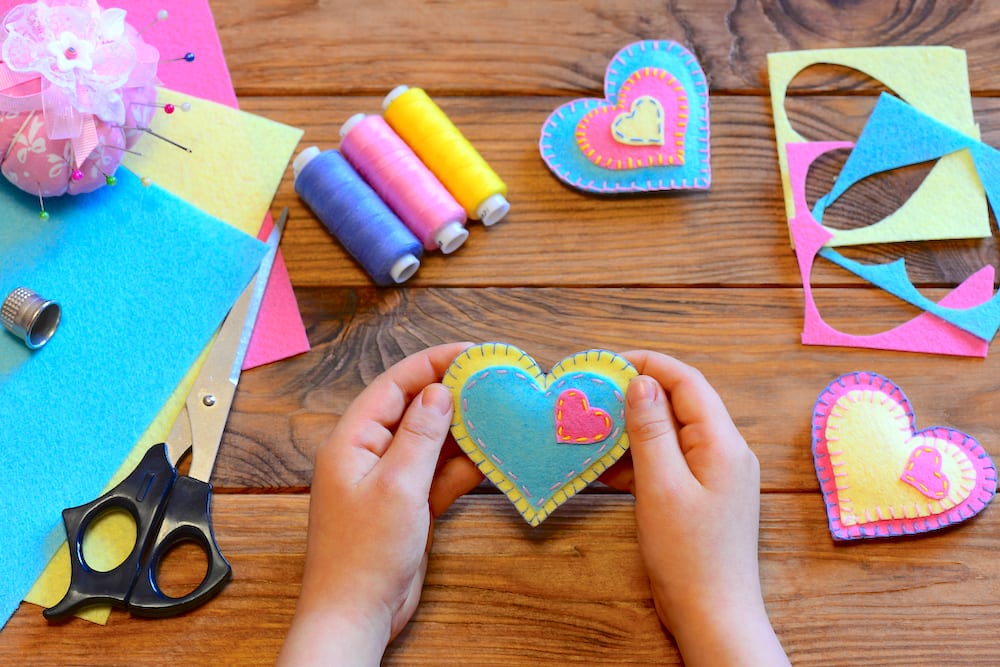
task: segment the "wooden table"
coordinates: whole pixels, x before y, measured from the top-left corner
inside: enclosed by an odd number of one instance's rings
[[[217,540],[232,562],[235,578],[218,598],[183,617],[149,622],[115,611],[107,628],[78,620],[50,627],[36,607],[24,604],[0,635],[0,664],[264,664],[273,662],[291,619],[302,573],[312,454],[354,396],[386,366],[430,344],[460,339],[510,342],[532,353],[544,367],[587,347],[660,349],[698,366],[718,389],[762,464],[761,570],[768,608],[782,642],[796,665],[914,664],[996,664],[1000,650],[1000,510],[991,506],[967,525],[922,537],[838,545],[831,540],[810,451],[810,413],[818,393],[835,375],[854,370],[875,370],[899,382],[914,403],[920,427],[941,423],[975,434],[994,457],[1000,457],[1000,362],[801,345],[802,287],[787,236],[764,57],[772,51],[847,46],[945,44],[966,49],[976,117],[986,142],[1000,146],[1000,8],[981,1],[864,3],[697,0],[616,2],[589,0],[483,2],[213,0],[212,6],[243,109],[305,129],[303,146],[337,147],[339,125],[356,111],[376,112],[382,95],[401,82],[426,88],[509,185],[513,211],[491,229],[473,223],[469,242],[453,256],[433,255],[403,289],[377,289],[297,198],[288,171],[273,206],[292,210],[282,247],[313,349],[307,354],[244,374],[214,476]],[[528,528],[505,498],[486,485],[458,502],[439,523],[422,604],[409,627],[387,652],[386,665],[678,664],[678,653],[656,618],[638,557],[631,497],[596,487],[572,500],[537,529]],[[619,48],[639,39],[674,39],[695,52],[710,79],[713,183],[709,192],[610,197],[587,196],[562,186],[544,167],[536,146],[541,125],[552,108],[574,97],[601,95],[605,66]],[[856,137],[874,103],[877,86],[819,67],[798,80],[789,108],[811,139]],[[984,264],[997,265],[996,237],[984,240],[854,249],[852,257],[883,261],[905,255],[912,279],[934,299]],[[831,324],[855,333],[878,332],[914,316],[914,310],[821,261],[813,276],[820,309]],[[844,223],[867,225],[897,207],[926,172],[918,167],[849,199],[840,214]],[[835,171],[819,169],[814,194]],[[181,552],[176,559],[198,563],[198,555]]]

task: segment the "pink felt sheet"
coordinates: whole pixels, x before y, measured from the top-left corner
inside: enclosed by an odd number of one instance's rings
[[[853,335],[838,331],[824,321],[815,303],[811,289],[811,270],[818,252],[833,236],[812,217],[805,198],[805,185],[809,167],[820,156],[830,151],[854,147],[850,142],[787,143],[787,151],[790,181],[794,197],[795,215],[789,222],[802,279],[805,311],[802,344],[866,348],[985,358],[988,352],[989,343],[929,313],[924,313],[888,331],[872,335]],[[942,300],[941,305],[956,308],[972,307],[988,301],[992,296],[995,271],[992,266],[987,266],[973,274]]]

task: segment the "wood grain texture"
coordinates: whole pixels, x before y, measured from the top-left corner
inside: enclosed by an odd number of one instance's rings
[[[305,130],[302,146],[337,147],[339,125],[354,113],[377,111],[382,95],[399,83],[424,86],[507,182],[514,210],[491,229],[473,223],[469,242],[453,256],[428,255],[416,277],[400,289],[377,289],[298,198],[288,170],[273,204],[292,213],[281,245],[313,348],[308,354],[243,373],[215,471],[214,519],[219,543],[234,565],[235,579],[217,599],[180,618],[146,621],[116,611],[107,629],[77,620],[50,626],[34,606],[24,605],[0,635],[0,664],[272,664],[291,619],[301,580],[313,455],[358,392],[389,365],[428,345],[455,340],[511,342],[548,367],[577,350],[650,348],[672,354],[700,368],[721,394],[762,467],[761,568],[766,600],[776,630],[795,665],[985,665],[1000,657],[1000,513],[991,507],[967,524],[919,538],[836,545],[829,534],[810,449],[810,414],[817,394],[839,373],[868,369],[895,379],[912,401],[920,428],[941,424],[972,432],[996,460],[1000,455],[1000,369],[995,361],[800,345],[802,292],[784,217],[765,60],[770,51],[853,46],[942,44],[966,49],[976,117],[986,143],[1000,146],[1000,71],[994,65],[1000,41],[1000,4],[989,0],[871,2],[748,0],[519,0],[451,1],[211,0],[242,109]],[[384,665],[678,665],[679,655],[655,616],[636,546],[632,498],[594,484],[535,530],[528,527],[505,498],[486,483],[458,502],[439,522],[422,605],[405,633],[389,648]],[[573,97],[600,96],[609,57],[637,39],[674,39],[697,55],[710,80],[713,186],[708,192],[598,197],[566,188],[547,171],[536,149],[541,125],[555,107]],[[881,87],[856,73],[818,66],[796,78],[787,106],[794,126],[810,140],[857,138]],[[982,265],[1000,266],[998,233],[986,239],[851,248],[844,253],[860,261],[885,263],[904,256],[912,281],[935,300]],[[851,333],[876,333],[918,313],[822,260],[812,274],[817,305],[829,323]],[[925,165],[862,183],[827,212],[830,223],[851,228],[872,224],[899,206],[927,173]],[[809,197],[823,195],[844,157],[820,161],[810,174]],[[199,555],[182,550],[170,564],[197,567]]]
[[[356,4],[326,0],[272,0],[251,3],[217,2],[212,4],[239,95],[382,94],[399,83],[419,85],[447,94],[504,95],[545,95],[600,91],[607,62],[620,47],[637,40],[670,38],[685,45],[699,58],[714,91],[761,94],[766,88],[765,55],[772,51],[880,45],[952,44],[969,50],[970,80],[977,91],[1000,91],[1000,75],[994,66],[992,52],[1000,9],[988,0],[946,2],[922,0],[864,4],[818,0],[785,3],[778,0],[716,0],[665,2],[650,0],[568,0],[459,3],[388,0]]]
[[[384,666],[457,665],[680,665],[675,647],[656,619],[635,541],[632,499],[621,495],[578,495],[537,528],[531,529],[502,496],[466,496],[439,520],[422,603],[410,625],[387,652]],[[995,620],[1000,611],[1000,562],[995,557],[1000,515],[987,511],[966,527],[919,539],[835,545],[825,530],[823,502],[817,492],[808,494],[765,493],[762,499],[760,555],[765,601],[781,639],[795,666],[857,665],[866,656],[879,665],[992,665],[1000,630]],[[0,637],[0,663],[40,665],[95,664],[111,666],[145,664],[214,664],[264,665],[273,663],[292,617],[304,560],[307,495],[217,495],[215,502],[216,537],[234,567],[234,578],[221,595],[208,604],[182,617],[149,621],[114,612],[106,628],[75,619],[57,627],[48,624],[34,605],[23,605]]]

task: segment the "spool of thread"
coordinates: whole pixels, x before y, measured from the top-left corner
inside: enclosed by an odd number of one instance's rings
[[[466,218],[464,209],[411,149],[392,129],[381,116],[357,114],[347,120],[341,128],[341,152],[356,170],[422,242],[426,250],[440,250],[447,254],[457,250],[467,239],[468,233],[463,224]]]
[[[432,171],[465,209],[470,218],[481,220],[486,225],[494,224],[503,218],[509,210],[506,185],[472,145],[423,89],[400,86],[390,92],[383,101],[384,119]]]
[[[420,242],[351,166],[340,152],[333,150],[321,151],[314,146],[303,150],[294,160],[295,190],[323,224],[379,285],[390,285],[405,282],[418,270],[422,247]]]

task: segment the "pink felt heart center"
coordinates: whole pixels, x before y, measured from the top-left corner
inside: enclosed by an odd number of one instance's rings
[[[597,166],[613,170],[634,169],[651,166],[684,165],[684,142],[689,113],[687,95],[681,83],[666,70],[648,67],[634,72],[621,86],[616,105],[604,104],[595,108],[580,119],[576,129],[577,144],[584,155]]]
[[[610,435],[613,425],[610,415],[602,409],[590,407],[588,399],[585,393],[577,389],[567,389],[558,396],[555,407],[555,417],[557,441],[561,443],[586,444],[601,442]]]
[[[940,451],[934,447],[926,445],[922,445],[915,448],[910,454],[900,479],[916,489],[929,498],[940,499],[947,497],[949,490],[949,479],[942,471],[942,460]]]

